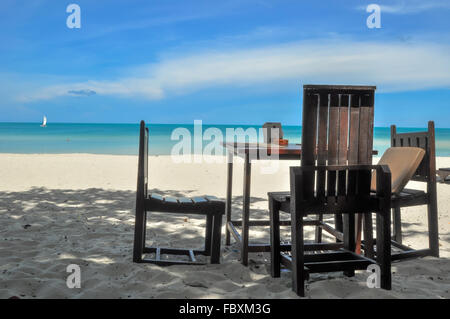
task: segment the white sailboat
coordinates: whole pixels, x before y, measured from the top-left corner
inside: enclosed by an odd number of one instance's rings
[[[39,126],[43,127],[46,127],[47,119],[45,115],[44,114],[42,124]]]

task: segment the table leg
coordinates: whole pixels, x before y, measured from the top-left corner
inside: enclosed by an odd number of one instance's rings
[[[226,245],[230,245],[230,232],[228,229],[228,224],[231,220],[232,202],[232,189],[233,167],[233,153],[229,152],[227,152],[227,184],[226,205],[226,223],[225,227],[226,233]]]
[[[249,154],[247,151],[245,155],[244,172],[244,180],[243,203],[242,229],[242,236],[241,259],[241,263],[245,266],[249,265],[248,264],[249,237],[249,227],[248,222],[249,224],[250,204],[250,192],[251,170],[251,164]]]

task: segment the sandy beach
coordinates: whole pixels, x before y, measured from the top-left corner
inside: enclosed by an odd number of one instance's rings
[[[74,154],[0,154],[0,298],[18,297],[25,298],[298,298],[291,290],[291,275],[285,272],[280,279],[271,278],[268,271],[270,262],[268,254],[250,254],[249,267],[241,266],[236,245],[222,246],[221,265],[159,267],[155,265],[132,263],[137,156]],[[359,271],[354,278],[346,278],[340,273],[314,274],[307,284],[307,298],[450,298],[450,184],[438,184],[440,249],[441,259],[430,257],[394,263],[392,268],[393,274],[392,290],[371,289],[366,286],[367,272]],[[179,196],[192,196],[208,194],[224,199],[226,187],[226,162],[212,164],[174,163],[170,156],[152,156],[149,160],[149,188],[158,193]],[[149,220],[148,244],[155,243],[165,246],[199,247],[203,244],[204,220],[193,216],[167,216],[155,213]],[[267,191],[288,190],[288,167],[299,164],[295,161],[282,161],[277,174],[261,174],[261,167],[268,164],[260,160],[252,167],[252,218],[267,218]],[[419,248],[426,248],[426,206],[402,209],[404,243]],[[242,196],[243,164],[237,163],[234,170],[234,188],[233,214],[240,214]],[[68,264],[78,264],[81,268],[81,288],[69,289],[66,284]],[[268,242],[268,227],[251,230],[252,241]],[[439,157],[437,167],[450,167],[450,157]],[[415,187],[424,187],[419,183],[410,183]]]

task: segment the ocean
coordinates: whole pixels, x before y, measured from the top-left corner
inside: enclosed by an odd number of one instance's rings
[[[40,127],[40,123],[0,123],[0,153],[21,153],[25,154],[34,153],[54,154],[61,153],[80,153],[126,155],[136,155],[138,151],[139,124],[87,124],[65,123],[50,123],[45,127]],[[181,142],[177,139],[171,139],[172,134],[177,128],[185,132],[189,131],[194,136],[194,124],[148,124],[150,132],[149,147],[149,155],[169,155],[174,145]],[[436,128],[436,150],[437,156],[450,156],[450,128]],[[381,155],[390,145],[390,127],[375,127],[374,132],[374,147]],[[284,138],[288,139],[290,143],[301,143],[301,126],[283,126]],[[260,126],[238,125],[202,125],[203,134],[210,128],[217,128],[225,138],[227,129],[233,129],[241,128],[245,130],[253,127],[257,132]],[[397,132],[423,131],[427,128],[397,128]],[[212,140],[204,140],[203,145],[209,144]],[[255,141],[254,137],[249,141]]]

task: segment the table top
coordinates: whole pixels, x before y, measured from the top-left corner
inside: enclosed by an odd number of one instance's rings
[[[261,154],[267,156],[274,155],[278,155],[282,159],[300,159],[302,151],[301,148],[301,144],[296,144],[290,143],[286,145],[271,144],[265,143],[249,143],[227,142],[223,142],[222,145],[224,147],[230,152],[238,156],[243,156],[249,153],[259,159]],[[371,155],[377,155],[379,151],[373,150]]]
[[[263,143],[241,143],[225,142],[221,144],[227,149],[237,155],[244,153],[247,153],[252,151],[256,151],[260,152],[263,151],[267,154],[293,155],[301,156],[301,144],[291,144],[283,145]]]

